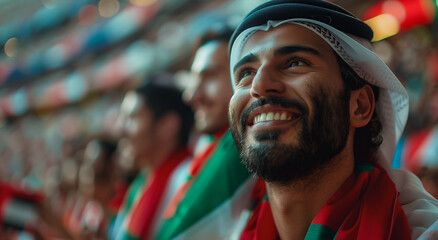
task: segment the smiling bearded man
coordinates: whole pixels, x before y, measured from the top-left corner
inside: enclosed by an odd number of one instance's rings
[[[265,187],[258,185],[251,195],[256,204],[240,239],[406,239],[432,236],[437,233],[438,201],[426,193],[416,177],[405,171],[390,168],[395,145],[399,138],[406,122],[408,111],[408,96],[400,82],[371,49],[372,30],[363,22],[339,6],[324,1],[312,0],[273,0],[261,5],[248,14],[236,30],[230,42],[230,65],[234,94],[230,101],[229,114],[230,126],[233,136],[248,169],[265,180]]]

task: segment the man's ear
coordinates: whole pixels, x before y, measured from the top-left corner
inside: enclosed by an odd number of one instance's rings
[[[351,91],[350,100],[350,123],[352,127],[359,128],[365,126],[370,120],[373,114],[375,106],[375,99],[373,91],[370,85],[367,84],[359,89]]]

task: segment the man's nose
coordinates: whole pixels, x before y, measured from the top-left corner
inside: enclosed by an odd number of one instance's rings
[[[203,93],[202,94],[201,84],[199,83],[195,83],[197,84],[193,84],[190,88],[185,90],[183,96],[184,100],[187,104],[191,105],[197,102],[201,98]]]
[[[276,72],[268,66],[262,66],[258,70],[256,74],[253,79],[250,93],[253,98],[259,98],[268,96],[281,94],[285,91],[285,87],[284,82],[283,83]]]

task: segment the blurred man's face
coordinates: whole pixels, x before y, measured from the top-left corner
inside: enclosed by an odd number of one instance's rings
[[[131,146],[134,153],[135,159],[139,160],[146,159],[150,153],[155,149],[154,141],[156,134],[154,117],[152,112],[144,103],[142,97],[133,92],[129,92],[125,97],[122,103],[121,109],[121,113],[123,117],[123,129],[124,135],[128,141]]]
[[[244,45],[240,58],[236,65],[232,66],[235,91],[230,103],[230,127],[235,141],[242,153],[243,159],[249,170],[257,174],[267,181],[281,182],[286,183],[304,178],[315,173],[332,160],[332,158],[344,149],[349,134],[349,96],[344,90],[342,79],[336,57],[330,46],[313,32],[301,26],[289,24],[285,24],[268,31],[259,31],[254,33]]]
[[[212,134],[228,125],[228,117],[227,119],[228,106],[232,93],[232,89],[229,71],[229,61],[227,51],[227,44],[222,42],[212,41],[204,45],[197,50],[191,69],[191,72],[195,75],[194,83],[185,93],[186,99],[193,109],[195,113],[195,123],[197,130],[203,133]]]

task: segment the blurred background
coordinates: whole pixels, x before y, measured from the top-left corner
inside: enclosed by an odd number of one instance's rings
[[[55,166],[59,166],[69,159],[81,159],[86,143],[93,137],[103,133],[111,135],[117,135],[117,118],[122,97],[126,91],[139,85],[149,76],[162,71],[176,73],[183,86],[191,57],[193,40],[203,32],[221,24],[236,25],[250,10],[264,1],[260,0],[55,0],[0,0],[0,181],[27,186],[35,190],[50,191],[50,171]],[[410,117],[404,136],[398,147],[393,167],[403,167],[420,174],[424,166],[432,168],[438,165],[438,133],[437,129],[438,115],[438,24],[436,15],[438,0],[333,0],[370,24],[375,32],[374,49],[396,74],[406,87],[410,96]]]

